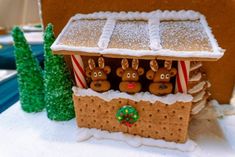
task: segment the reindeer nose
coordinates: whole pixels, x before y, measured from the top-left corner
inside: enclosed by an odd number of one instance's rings
[[[97,87],[101,87],[101,83],[95,83],[94,86]]]
[[[162,84],[158,87],[161,89],[166,89],[168,87],[164,84]]]

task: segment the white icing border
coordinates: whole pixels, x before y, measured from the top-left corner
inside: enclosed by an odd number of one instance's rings
[[[103,49],[107,48],[110,41],[110,39],[111,37],[116,24],[116,20],[112,19],[108,19],[106,22],[104,28],[103,26],[103,30],[102,33],[98,42],[98,46]]]
[[[81,51],[89,53],[110,54],[133,56],[139,57],[148,55],[157,56],[178,57],[193,58],[191,57],[200,58],[205,58],[218,59],[222,57],[225,51],[219,47],[217,42],[212,33],[203,15],[197,12],[189,10],[187,11],[182,10],[180,11],[163,11],[157,10],[148,13],[146,12],[98,12],[90,14],[78,14],[71,18],[51,47],[53,51],[67,50],[68,51]],[[68,27],[70,22],[78,20],[79,19],[102,19],[125,20],[146,20],[152,25],[151,19],[168,20],[200,20],[200,21],[204,28],[212,45],[213,52],[207,51],[174,51],[166,49],[160,49],[160,37],[158,37],[159,28],[155,27],[151,27],[152,30],[150,34],[150,45],[149,45],[152,50],[135,50],[127,49],[107,48],[112,33],[111,33],[114,26],[115,25],[106,23],[108,28],[105,27],[102,33],[103,36],[101,36],[97,47],[80,47],[64,45],[58,44],[59,41],[62,35]],[[106,28],[110,31],[105,32]]]
[[[190,10],[172,11],[164,10],[166,11],[157,10],[156,11],[148,12],[123,12],[125,11],[117,12],[108,12],[110,11],[104,12],[98,12],[87,14],[76,14],[75,16],[71,17],[76,20],[83,19],[107,19],[109,18],[121,20],[148,20],[152,18],[156,18],[156,16],[159,16],[160,20],[195,20],[200,18],[201,14],[198,12],[197,12]]]
[[[84,89],[77,87],[74,86],[72,89],[74,93],[74,95],[79,96],[95,96],[100,98],[106,101],[112,101],[110,100],[115,99],[122,98],[132,100],[137,102],[142,101],[148,101],[152,103],[154,103],[157,101],[159,101],[165,104],[171,105],[177,102],[191,102],[193,98],[191,95],[187,94],[178,93],[176,94],[169,94],[165,96],[158,96],[151,94],[148,92],[142,92],[132,95],[122,92],[112,90],[106,91],[108,92],[100,93],[96,92],[89,88],[90,89]]]
[[[195,150],[197,146],[197,144],[193,141],[189,139],[184,143],[181,143],[169,142],[159,139],[146,138],[123,133],[121,132],[112,132],[104,131],[99,129],[91,128],[93,129],[85,128],[79,128],[79,131],[77,135],[77,141],[80,142],[87,140],[88,140],[92,137],[96,138],[97,139],[109,139],[118,141],[122,141],[133,147],[139,147],[143,145],[148,146],[164,148],[170,149],[174,149],[185,152],[190,152]]]
[[[124,49],[110,48],[101,50],[100,48],[96,47],[79,47],[63,45],[57,45],[56,42],[58,42],[58,37],[51,47],[52,50],[55,51],[59,51],[63,50],[68,51],[77,51],[89,53],[93,53],[95,52],[100,54],[103,55],[107,54],[112,55],[112,54],[129,56],[142,57],[147,55],[167,57],[176,57],[189,58],[193,57],[198,58],[206,58],[217,59],[222,57],[223,55],[223,53],[214,53],[207,51],[174,51],[167,49],[161,49],[157,51],[151,50],[136,50]]]

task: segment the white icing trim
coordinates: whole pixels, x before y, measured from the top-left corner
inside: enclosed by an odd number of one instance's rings
[[[194,96],[192,102],[197,102],[203,99],[206,93],[203,89],[201,92]]]
[[[93,129],[85,128],[79,128],[79,131],[77,135],[77,141],[81,142],[87,140],[88,140],[92,137],[96,138],[97,139],[109,139],[117,141],[122,141],[133,147],[139,147],[143,145],[148,146],[164,148],[171,149],[176,149],[185,152],[190,152],[195,150],[197,146],[197,144],[193,141],[189,139],[184,143],[183,144],[181,143],[169,142],[159,139],[146,138],[123,133],[121,132],[113,132],[103,131],[99,129],[91,128]]]
[[[69,51],[74,51],[90,53],[94,54],[94,52],[98,53],[102,55],[108,54],[111,55],[124,55],[129,56],[142,57],[148,55],[156,56],[171,57],[180,58],[178,57],[187,58],[193,58],[191,57],[200,58],[206,58],[217,59],[222,57],[224,55],[221,53],[215,53],[207,51],[174,51],[167,49],[162,49],[157,51],[149,50],[135,50],[127,49],[109,48],[101,50],[100,48],[96,47],[79,47],[63,45],[57,45],[57,43],[59,40],[59,38],[57,38],[55,42],[52,44],[51,49],[54,51],[58,51],[62,50]]]
[[[179,58],[183,57],[188,58],[205,58],[218,59],[222,57],[225,51],[218,47],[217,42],[211,32],[211,31],[206,22],[204,16],[197,12],[189,10],[190,11],[163,11],[157,10],[149,13],[143,12],[100,12],[89,14],[78,14],[72,17],[51,47],[52,51],[58,51],[62,50],[71,51],[81,51],[89,53],[110,54],[133,56],[139,57],[149,55],[155,56],[174,57]],[[100,40],[99,47],[80,47],[64,45],[58,44],[62,34],[67,30],[69,23],[74,20],[85,19],[105,19],[128,20],[149,20],[157,17],[161,20],[195,20],[200,19],[212,45],[213,52],[207,51],[174,51],[166,49],[160,49],[160,43],[156,45],[152,43],[155,43],[155,39],[150,42],[150,47],[155,50],[142,50],[120,49],[115,48],[99,49],[107,47],[110,38],[101,37]],[[157,40],[158,37],[153,36]],[[106,34],[111,35],[111,32]]]
[[[106,91],[108,92],[100,93],[96,92],[89,88],[90,89],[84,89],[76,87],[73,87],[72,89],[75,95],[78,96],[95,96],[100,98],[106,101],[111,101],[112,99],[116,99],[120,98],[129,99],[137,102],[142,101],[148,101],[152,103],[154,103],[157,101],[170,105],[171,105],[177,102],[191,102],[193,98],[191,95],[179,93],[175,94],[169,94],[165,96],[158,96],[151,94],[148,92],[143,92],[132,95],[122,92],[112,90]]]
[[[202,67],[202,63],[200,62],[196,63],[198,64],[193,65],[190,69],[190,71],[193,71],[201,67]]]
[[[192,109],[191,114],[194,115],[200,112],[205,106],[207,102],[206,98],[205,100],[203,100],[195,104],[195,107]]]
[[[112,35],[114,28],[115,28],[116,20],[112,19],[108,19],[106,22],[105,27],[104,25],[102,33],[98,42],[98,47],[102,48],[103,49],[107,48],[110,41],[110,39]]]
[[[200,81],[202,77],[202,75],[199,71],[198,73],[192,76],[189,80],[191,82]]]
[[[149,19],[148,24],[149,31],[150,41],[150,45],[149,47],[153,50],[163,49],[162,48],[162,47],[160,43],[160,31],[159,27],[160,21],[158,17],[153,18],[155,19]]]
[[[125,11],[117,12],[97,12],[89,14],[77,14],[73,17],[72,18],[76,20],[83,19],[107,19],[109,18],[121,20],[148,20],[157,16],[159,16],[160,20],[196,20],[200,18],[201,14],[197,12],[190,10],[184,11],[186,10],[176,11],[172,11],[164,10],[166,11],[157,10],[156,11],[148,12],[123,12]]]

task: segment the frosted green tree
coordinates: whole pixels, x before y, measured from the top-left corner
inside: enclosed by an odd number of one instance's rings
[[[60,121],[68,120],[75,117],[72,96],[72,81],[70,73],[64,60],[64,57],[59,55],[53,55],[52,52],[51,48],[50,48],[55,39],[53,31],[53,26],[49,23],[44,33],[44,49],[45,55],[44,53],[45,59],[45,80],[44,84],[45,88],[45,99],[47,114],[49,119]]]
[[[44,92],[43,77],[43,73],[41,68],[39,65],[38,61],[33,57],[31,49],[24,36],[24,34],[19,27],[15,27],[12,31],[12,34],[14,42],[14,51],[15,55],[18,78],[19,92],[21,105],[23,110],[27,112],[37,112],[42,111],[45,106],[44,99]]]

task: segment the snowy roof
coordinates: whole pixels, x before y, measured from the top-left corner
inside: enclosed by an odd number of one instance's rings
[[[145,59],[159,58],[160,59],[175,59],[204,60],[216,60],[222,57],[224,53],[224,50],[220,48],[209,27],[203,15],[197,12],[191,11],[162,11],[158,10],[149,13],[143,12],[100,12],[89,14],[78,14],[72,17],[51,47],[54,53],[63,54],[97,55],[102,55],[108,57],[115,57],[119,58],[126,57],[139,57]]]

